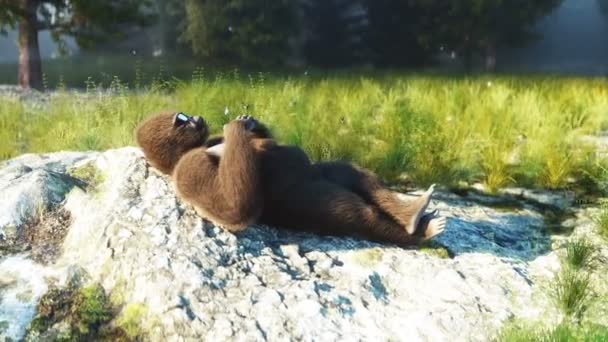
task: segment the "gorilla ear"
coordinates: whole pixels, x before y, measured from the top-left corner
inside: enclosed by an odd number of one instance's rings
[[[186,123],[190,120],[190,117],[184,113],[183,112],[179,112],[175,114],[173,120],[173,125],[176,127],[180,126]]]

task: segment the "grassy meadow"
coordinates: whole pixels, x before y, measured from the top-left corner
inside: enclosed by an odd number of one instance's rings
[[[13,98],[0,98],[0,159],[6,159],[28,152],[47,152],[63,150],[101,150],[134,144],[133,129],[146,116],[160,109],[171,108],[203,116],[217,133],[228,120],[246,112],[266,123],[282,143],[301,145],[314,160],[341,159],[349,160],[374,170],[386,180],[393,181],[404,176],[420,186],[434,182],[450,185],[481,182],[491,191],[513,185],[556,189],[569,187],[573,184],[590,184],[603,175],[604,169],[593,148],[581,140],[582,136],[595,134],[608,127],[608,83],[602,78],[570,78],[546,76],[445,76],[401,73],[381,74],[371,73],[279,76],[265,73],[246,74],[235,71],[212,74],[196,69],[187,80],[163,77],[148,77],[136,63],[134,75],[127,83],[116,76],[102,84],[108,91],[99,92],[100,84],[90,78],[79,96],[66,90],[61,78],[48,88],[56,90],[47,102],[36,105]]]

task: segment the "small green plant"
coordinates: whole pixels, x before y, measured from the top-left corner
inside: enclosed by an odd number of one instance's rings
[[[566,250],[565,261],[568,266],[573,268],[577,270],[587,269],[589,270],[593,269],[597,260],[598,252],[598,248],[585,238],[580,238],[570,242],[566,246]]]
[[[37,308],[37,314],[31,323],[28,332],[32,337],[38,336],[40,340],[50,340],[54,339],[74,341],[87,340],[99,334],[100,328],[111,320],[112,314],[108,299],[103,288],[99,284],[77,289],[73,288],[53,288],[41,298]],[[69,327],[68,331],[56,331],[54,327],[59,322],[65,322]]]
[[[555,278],[551,286],[551,294],[557,306],[565,315],[574,319],[580,321],[594,298],[594,295],[591,286],[590,274],[586,272],[578,271],[569,267],[564,267],[560,273]]]
[[[130,303],[123,309],[117,320],[117,325],[131,338],[136,338],[142,334],[142,326],[141,328],[142,320],[147,312],[147,308],[143,304],[137,303]]]
[[[605,238],[608,238],[608,203],[603,203],[601,206],[599,214],[595,217],[595,221],[599,234]]]
[[[112,316],[108,298],[103,288],[99,285],[92,285],[92,286],[81,288],[75,296],[72,312],[74,313],[74,323],[77,328],[79,333],[85,335],[91,332],[91,330],[96,330],[104,323],[110,320]]]
[[[542,175],[542,179],[543,185],[550,189],[557,189],[564,188],[568,177],[573,173],[576,166],[574,156],[570,153],[568,153],[566,148],[562,148],[562,151],[557,150],[552,153],[547,153],[546,159]]]
[[[506,162],[505,151],[501,149],[499,145],[494,145],[490,148],[487,148],[483,151],[482,164],[484,175],[484,179],[483,183],[488,192],[495,193],[506,185],[512,182],[513,180],[509,173],[508,166]]]

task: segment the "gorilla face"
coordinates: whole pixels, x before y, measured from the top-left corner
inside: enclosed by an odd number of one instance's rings
[[[165,174],[171,174],[180,157],[192,149],[203,146],[209,135],[209,131],[205,122],[201,117],[195,116],[193,117],[181,112],[162,112],[151,117],[143,122],[136,130],[136,140],[150,164]]]
[[[181,130],[189,134],[188,130],[191,132],[207,132],[207,127],[203,119],[198,116],[192,117],[182,112],[174,113],[173,120],[173,125],[176,130]]]

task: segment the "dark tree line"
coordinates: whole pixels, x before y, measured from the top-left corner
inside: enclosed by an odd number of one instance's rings
[[[285,62],[296,44],[308,64],[327,68],[369,63],[382,67],[414,66],[429,63],[440,48],[458,52],[470,66],[474,57],[484,57],[486,69],[493,70],[496,66],[496,51],[498,47],[523,45],[534,38],[533,27],[536,22],[559,5],[563,0],[458,0],[454,1],[436,0],[211,0],[185,0],[186,19],[180,40],[196,55],[256,65],[277,65]],[[177,16],[172,19],[177,22],[183,18]],[[174,3],[182,3],[177,0],[168,0]]]
[[[532,28],[537,21],[560,4],[562,0],[344,0],[108,0],[100,1],[78,0],[0,0],[0,30],[18,28],[20,53],[19,82],[24,87],[40,87],[41,68],[37,37],[39,31],[50,30],[58,42],[65,35],[74,36],[83,48],[98,40],[118,37],[125,27],[155,23],[161,32],[159,39],[164,51],[180,51],[206,61],[244,65],[271,67],[281,66],[294,59],[302,60],[307,64],[324,68],[342,67],[360,64],[372,64],[379,67],[416,66],[431,63],[440,48],[458,53],[469,66],[475,58],[483,57],[487,70],[493,70],[497,63],[496,52],[499,47],[507,45],[522,45],[534,38]]]

